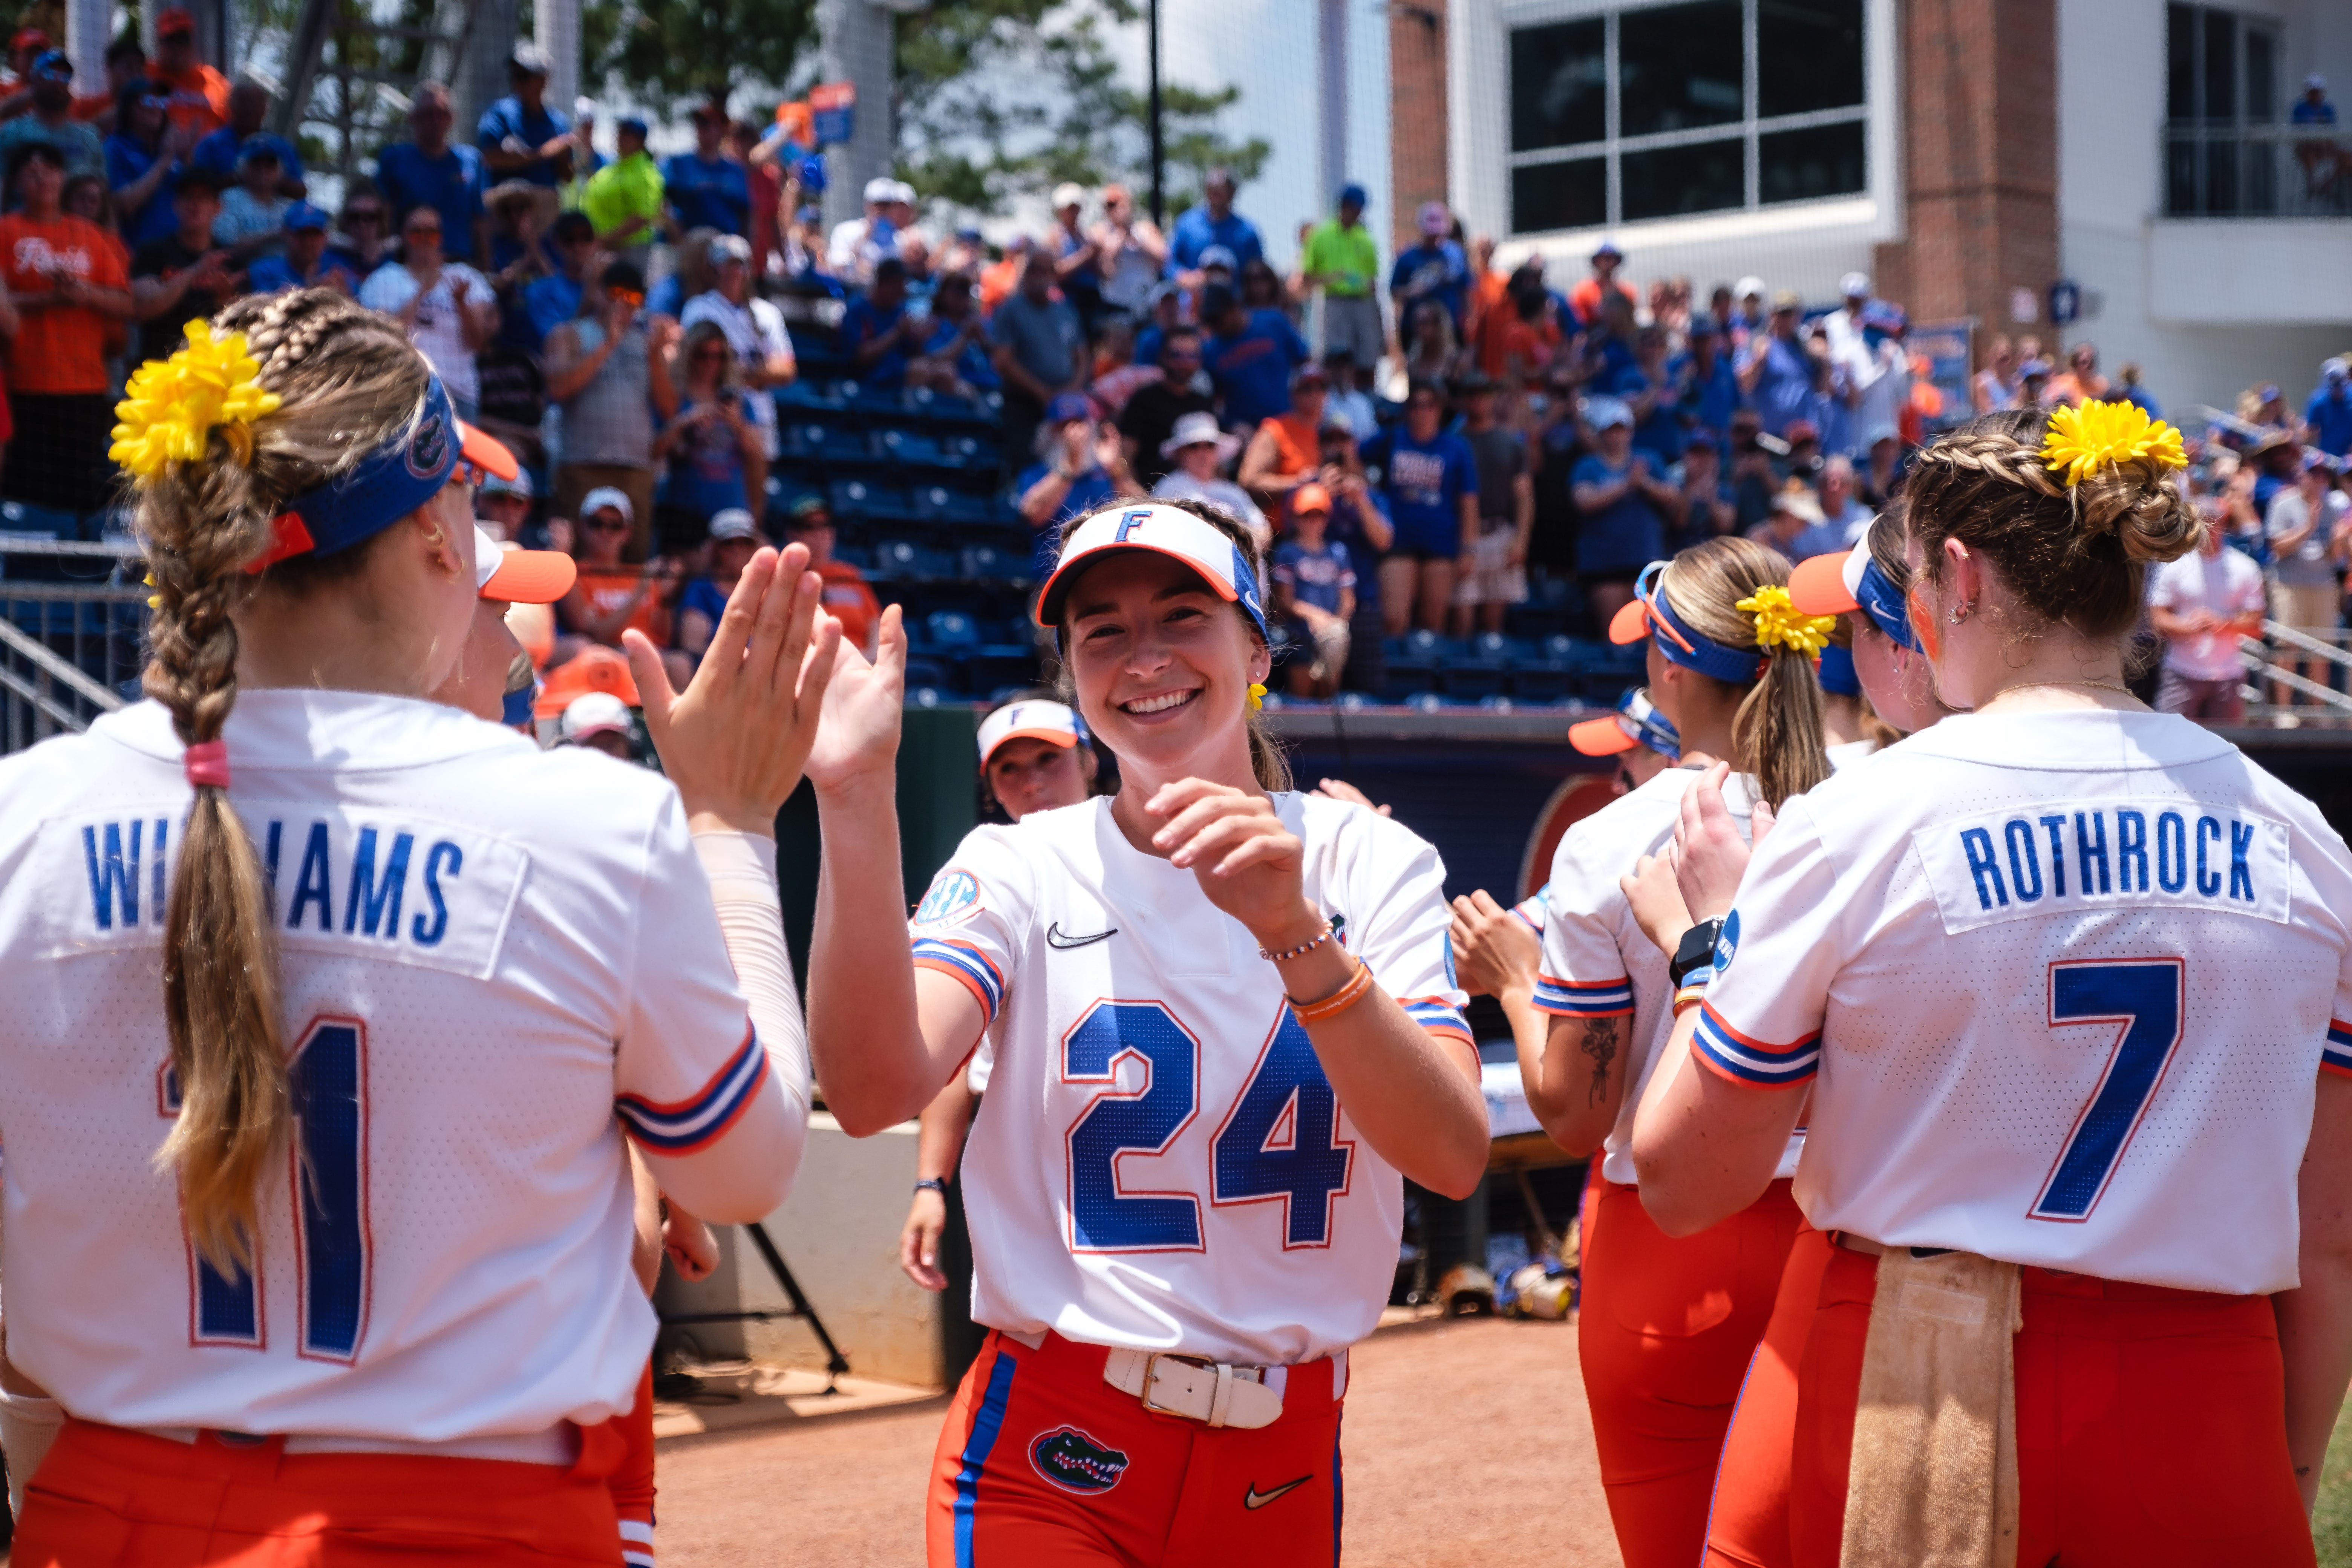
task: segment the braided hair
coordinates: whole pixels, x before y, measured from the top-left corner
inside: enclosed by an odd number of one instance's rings
[[[1942,542],[1952,538],[1990,557],[2021,605],[2044,625],[2063,625],[2093,640],[2120,639],[2136,625],[2142,605],[2146,567],[2181,557],[2197,545],[2201,523],[2182,490],[2152,459],[2109,465],[2070,487],[2046,466],[2041,453],[2048,411],[2020,409],[1979,417],[1921,450],[1907,482],[1908,528],[1925,554],[1924,576],[1934,582],[1943,571]]]
[[[236,696],[237,610],[256,593],[305,593],[325,582],[357,575],[371,551],[364,542],[324,558],[297,555],[253,575],[247,568],[270,548],[284,504],[349,470],[420,416],[430,371],[394,322],[326,289],[238,300],[214,319],[220,331],[244,331],[261,387],[278,395],[281,406],[247,425],[215,426],[203,458],[163,469],[136,491],[134,518],[155,592],[142,688],[169,710],[178,737],[190,746],[218,741]],[[219,784],[198,784],[168,899],[163,952],[164,1009],[183,1107],[157,1162],[178,1169],[188,1230],[199,1250],[222,1272],[251,1265],[257,1184],[268,1161],[282,1148],[290,1117],[277,975],[275,929],[255,847]]]

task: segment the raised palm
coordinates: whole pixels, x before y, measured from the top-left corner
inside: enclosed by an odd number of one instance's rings
[[[826,689],[822,721],[806,765],[806,773],[820,790],[840,787],[871,775],[890,773],[894,770],[903,712],[907,645],[899,606],[886,607],[879,625],[877,655],[871,661],[845,637],[837,650],[832,681]]]

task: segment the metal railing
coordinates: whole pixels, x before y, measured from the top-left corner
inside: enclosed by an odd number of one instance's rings
[[[2257,723],[2291,719],[2299,723],[2306,720],[2333,726],[2352,722],[2352,695],[2285,667],[2285,662],[2307,667],[2315,661],[2339,668],[2347,686],[2352,686],[2352,651],[2341,645],[2352,634],[2340,630],[2331,633],[2333,641],[2274,621],[2264,620],[2264,639],[2241,636],[2240,654],[2249,677],[2240,689],[2249,706],[2249,720]],[[2278,700],[2283,694],[2292,692],[2308,700],[2302,703]]]
[[[2210,126],[2173,122],[2160,130],[2165,215],[2173,217],[2352,217],[2352,136],[2340,127],[2311,125]]]
[[[143,658],[147,590],[140,581],[138,546],[125,538],[89,542],[0,532],[0,754],[19,751],[58,733],[79,732],[100,715],[124,706],[124,688],[137,679]]]

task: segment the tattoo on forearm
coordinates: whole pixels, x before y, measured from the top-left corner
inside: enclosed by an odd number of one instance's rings
[[[1587,1020],[1580,1049],[1594,1061],[1588,1094],[1588,1106],[1596,1105],[1606,1096],[1610,1067],[1619,1049],[1619,1018],[1611,1016]]]

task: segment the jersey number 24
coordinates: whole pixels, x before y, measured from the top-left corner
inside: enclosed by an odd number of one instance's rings
[[[366,1029],[360,1020],[322,1016],[306,1026],[289,1060],[289,1085],[296,1122],[290,1185],[300,1274],[298,1350],[305,1358],[354,1362],[364,1326],[370,1268],[366,1216]],[[252,1273],[224,1275],[191,1247],[193,1342],[260,1348],[267,1344],[262,1291]],[[168,1066],[163,1071],[162,1110],[176,1116],[181,1100],[176,1076]]]
[[[1072,1247],[1084,1252],[1202,1250],[1200,1195],[1190,1193],[1130,1193],[1121,1185],[1118,1163],[1123,1154],[1154,1155],[1167,1151],[1198,1111],[1199,1041],[1161,1002],[1097,1002],[1063,1038],[1063,1081],[1111,1085],[1080,1114],[1067,1134]],[[1286,1006],[1243,1089],[1223,1118],[1213,1143],[1211,1202],[1217,1206],[1270,1201],[1285,1205],[1284,1248],[1329,1245],[1334,1195],[1347,1191],[1355,1145],[1337,1137],[1337,1100],[1303,1027]],[[1120,1060],[1130,1056],[1143,1063],[1144,1085],[1139,1092],[1116,1088]]]

